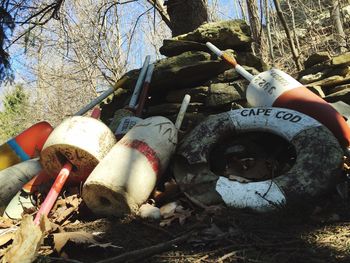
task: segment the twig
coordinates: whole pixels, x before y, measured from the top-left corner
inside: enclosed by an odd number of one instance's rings
[[[61,262],[76,263],[83,263],[82,261],[71,259],[62,258],[58,257],[52,257],[46,256],[42,258],[46,258],[55,262]]]
[[[193,235],[193,232],[190,232],[186,234],[166,242],[162,243],[152,246],[137,250],[136,250],[122,254],[118,256],[107,259],[100,261],[96,262],[99,263],[107,263],[114,262],[112,263],[121,262],[125,262],[126,260],[130,261],[135,260],[142,258],[144,259],[158,253],[169,250],[170,249],[175,245],[182,242],[187,240],[189,237]]]

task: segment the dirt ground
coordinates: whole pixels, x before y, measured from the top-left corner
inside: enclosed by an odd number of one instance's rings
[[[350,262],[350,211],[348,202],[340,199],[338,194],[334,193],[319,200],[318,204],[309,204],[304,207],[296,207],[282,210],[269,214],[257,214],[252,212],[219,207],[199,208],[183,197],[178,199],[189,214],[185,220],[173,220],[169,226],[161,227],[159,221],[149,221],[134,216],[121,219],[113,218],[93,218],[91,214],[81,213],[75,218],[70,219],[71,223],[64,226],[64,231],[84,231],[96,234],[100,243],[111,243],[115,247],[89,247],[72,243],[66,245],[63,251],[59,255],[55,252],[45,256],[45,248],[50,248],[52,240],[46,238],[36,262],[174,262],[310,262]]]

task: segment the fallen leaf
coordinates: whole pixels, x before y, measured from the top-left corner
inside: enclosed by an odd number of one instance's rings
[[[173,207],[175,206],[172,206],[175,204],[169,203],[173,205],[171,206],[172,207],[168,206],[172,209],[168,211],[170,212],[169,213],[165,213],[165,219],[160,222],[160,226],[164,227],[165,226],[169,226],[174,220],[178,220],[181,226],[182,225],[184,224],[186,219],[192,215],[192,211],[189,209],[184,209],[181,205],[177,205],[174,210]]]
[[[78,213],[79,207],[83,199],[76,194],[75,194],[62,199],[58,199],[53,209],[52,210],[52,215],[51,217],[54,223],[61,224],[69,218],[75,213]]]
[[[14,226],[11,227],[6,229],[1,229],[0,232],[0,247],[6,244],[11,240],[12,240],[14,236],[14,232],[16,231],[18,227]]]
[[[160,208],[160,213],[163,218],[168,218],[173,216],[175,212],[177,206],[178,206],[177,202],[173,202],[166,204],[161,207]]]
[[[2,217],[0,217],[0,229],[5,228],[9,228],[13,226],[14,226],[14,224],[12,220],[8,218]]]
[[[33,262],[37,256],[38,251],[41,245],[44,235],[43,225],[38,226],[34,224],[32,216],[28,215],[24,215],[22,219],[21,226],[16,230],[13,242],[8,248],[5,253],[2,262],[9,262],[14,263],[16,262],[27,263]]]
[[[79,232],[66,232],[53,234],[54,246],[55,251],[59,253],[61,253],[64,249],[68,243],[72,243],[76,245],[79,245],[89,247],[111,248],[122,248],[109,243],[100,243],[94,239],[94,235],[93,234],[82,231],[77,231]]]

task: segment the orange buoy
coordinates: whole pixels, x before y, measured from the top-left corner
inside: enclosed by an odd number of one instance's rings
[[[21,162],[32,158],[38,155],[47,139],[53,129],[51,125],[47,122],[43,121],[35,124],[7,142],[0,146],[0,170],[2,170],[16,164]]]
[[[247,89],[246,94],[247,100],[250,105],[254,107],[280,107],[295,110],[310,116],[317,120],[329,129],[335,136],[348,155],[350,154],[350,128],[343,117],[329,104],[324,100],[309,90],[296,80],[281,70],[275,69],[271,69],[254,76],[248,72],[241,66],[237,62],[234,58],[223,52],[208,41],[207,45],[213,52],[235,68],[237,72],[250,82]],[[288,118],[288,116],[283,117]]]

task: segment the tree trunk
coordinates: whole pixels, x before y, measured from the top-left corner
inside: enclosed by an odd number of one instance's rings
[[[260,18],[258,9],[257,0],[246,0],[247,4],[248,13],[249,17],[249,22],[253,38],[258,48],[260,48],[261,44],[261,33],[262,33],[261,29]]]
[[[169,0],[166,2],[167,6],[167,12],[170,18],[171,27],[172,35],[175,36],[183,34],[190,32],[194,30],[204,23],[208,22],[207,0],[185,0],[187,1],[179,0]]]
[[[266,22],[267,35],[269,48],[269,52],[272,63],[273,65],[274,63],[274,54],[273,43],[271,33],[270,17],[270,13],[268,0],[265,0],[264,2]]]
[[[285,18],[282,11],[279,0],[273,0],[273,1],[275,5],[277,14],[281,22],[285,32],[287,36],[288,43],[289,43],[293,58],[295,63],[298,70],[301,70],[302,68],[301,64],[299,58],[300,60],[299,54],[295,46],[290,30],[288,26]]]
[[[336,32],[335,35],[336,36],[335,38],[339,44],[339,51],[341,52],[345,51],[346,43],[346,37],[343,29],[343,25],[341,20],[340,9],[340,1],[338,0],[334,0],[332,1],[331,14],[331,18],[333,21],[334,27]]]

